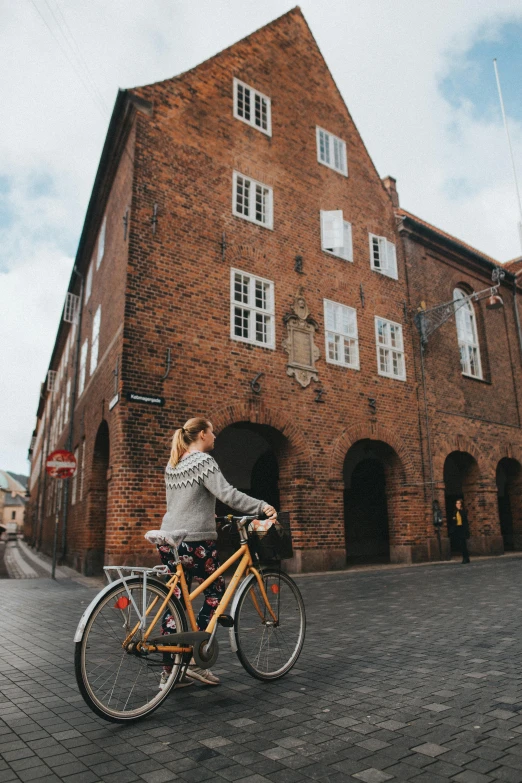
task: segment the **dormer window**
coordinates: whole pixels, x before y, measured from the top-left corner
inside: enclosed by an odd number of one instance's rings
[[[237,79],[234,79],[234,116],[238,119],[268,135],[271,136],[271,99]]]

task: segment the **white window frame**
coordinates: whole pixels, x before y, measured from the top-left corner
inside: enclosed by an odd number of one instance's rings
[[[92,323],[91,349],[90,358],[90,376],[92,376],[96,369],[98,364],[99,340],[101,321],[101,305],[99,305],[94,315]]]
[[[403,333],[402,325],[385,318],[379,316],[375,316],[375,331],[378,375],[402,381],[406,381],[406,372],[404,348]],[[381,368],[381,351],[386,357],[386,362],[391,369],[387,370]],[[379,322],[385,326],[384,335],[384,340],[382,340],[379,331]],[[402,373],[395,373],[393,370],[394,362],[402,368]]]
[[[385,237],[369,233],[369,239],[370,257],[371,269],[393,279],[398,279],[398,273],[396,253],[396,246]],[[379,259],[378,266],[376,263],[374,241],[378,245]]]
[[[63,360],[64,364],[64,375],[68,374],[69,353],[70,347],[70,343],[71,333],[70,330],[66,340],[64,351],[64,356]]]
[[[316,126],[317,159],[319,163],[347,177],[348,173],[347,155],[346,142],[320,126]]]
[[[231,282],[230,335],[233,340],[275,350],[275,291],[273,281],[268,280],[239,269],[231,268]],[[269,333],[267,342],[256,340],[256,314],[262,314],[267,320]],[[266,309],[255,305],[256,282],[268,287],[268,300]],[[235,330],[235,318],[240,308],[246,316],[247,322],[248,336],[236,335]],[[244,283],[247,287],[247,301],[238,301],[235,297],[236,274],[248,279]]]
[[[232,210],[234,215],[268,229],[273,229],[273,189],[268,186],[234,170],[233,175],[232,206]],[[257,187],[266,190],[265,213],[267,218],[266,221],[259,220],[255,217],[256,209]],[[240,186],[248,190],[247,203],[246,205],[247,213],[238,209],[237,194]],[[238,180],[241,179],[241,184]]]
[[[323,251],[331,255],[341,258],[346,261],[353,262],[353,251],[352,224],[344,219],[343,214],[341,210],[332,211],[320,210],[320,217],[321,239],[321,247]],[[329,248],[324,245],[331,240],[327,235],[327,223],[329,216],[340,213],[340,218],[342,225],[343,246]]]
[[[268,136],[272,136],[271,117],[271,99],[267,96],[238,79],[234,77],[233,84],[233,113],[235,118],[260,131]],[[249,90],[249,109],[250,117],[249,119],[242,115],[239,106],[239,93],[242,88],[244,94]],[[266,129],[256,122],[256,103],[262,104],[265,101],[266,111]]]
[[[357,313],[355,309],[346,305],[330,300],[324,298],[324,321],[325,343],[325,355],[327,363],[356,370],[360,370],[359,357],[358,335],[357,320]],[[343,319],[346,317],[352,321],[353,332],[350,334],[341,328],[335,328],[342,326],[338,323],[334,323],[333,329],[329,327],[330,312],[336,320],[336,318]],[[348,340],[350,344],[350,350],[353,354],[353,358],[349,363],[345,359],[345,347]],[[331,345],[338,350],[339,358],[331,357],[330,352]]]
[[[86,277],[85,290],[84,305],[86,305],[90,297],[92,290],[93,268],[93,264],[91,263],[88,270]]]
[[[64,423],[67,423],[69,420],[70,405],[71,389],[71,381],[70,377],[67,381],[65,391],[65,406]]]
[[[56,418],[57,420],[57,440],[58,440],[63,430],[63,426],[64,424],[63,420],[64,406],[64,399],[61,395],[57,410]]]
[[[103,259],[105,252],[106,230],[107,220],[106,216],[104,216],[98,237],[97,249],[96,266],[97,270],[99,268]]]
[[[475,310],[472,302],[468,298],[466,303],[461,304],[457,308],[457,303],[461,300],[465,299],[469,296],[464,290],[457,287],[453,292],[453,299],[455,303],[455,309],[456,327],[461,367],[463,375],[477,379],[483,379],[480,351]]]
[[[85,386],[87,363],[88,344],[89,342],[88,338],[86,338],[81,348],[80,355],[79,377],[78,384],[78,397],[80,397],[84,390]]]

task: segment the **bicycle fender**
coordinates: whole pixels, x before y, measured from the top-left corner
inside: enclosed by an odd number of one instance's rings
[[[84,611],[78,624],[74,637],[74,642],[76,643],[81,642],[86,625],[94,609],[99,602],[112,588],[125,582],[129,584],[133,583],[137,581],[141,581],[139,577],[131,577],[131,578],[115,580],[104,587],[93,599]],[[151,578],[147,578],[147,583],[153,583],[162,587],[165,588],[165,584],[157,579]]]
[[[254,574],[250,574],[241,584],[236,592],[228,614],[235,620],[235,613],[240,599],[243,594],[249,587],[256,578]],[[237,646],[235,636],[235,624],[228,629],[229,635],[229,641],[232,652],[237,652]]]

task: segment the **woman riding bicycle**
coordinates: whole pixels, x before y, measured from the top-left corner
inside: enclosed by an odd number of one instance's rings
[[[211,422],[201,416],[190,419],[174,433],[170,458],[165,474],[167,509],[160,529],[173,533],[182,529],[188,532],[177,550],[190,588],[191,581],[202,582],[219,568],[218,555],[216,545],[217,534],[215,518],[215,506],[216,498],[228,506],[246,514],[264,514],[274,520],[277,512],[272,506],[264,501],[253,498],[232,487],[225,479],[217,463],[209,453],[214,447],[215,437]],[[204,591],[205,599],[197,618],[198,630],[205,630],[224,592],[225,582],[221,576]],[[192,663],[185,672],[190,681],[197,680],[208,685],[219,685],[219,678],[208,669],[201,669]],[[169,546],[157,546],[162,561],[173,573],[175,569],[173,552]],[[159,688],[166,684],[172,666],[165,664]],[[163,620],[163,631],[170,634],[174,629],[167,614]]]

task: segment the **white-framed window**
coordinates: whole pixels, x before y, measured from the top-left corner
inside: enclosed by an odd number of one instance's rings
[[[78,397],[82,394],[85,386],[86,372],[87,357],[88,347],[88,338],[86,338],[81,348],[80,355],[79,377],[78,384]]]
[[[64,422],[63,418],[64,412],[64,398],[65,397],[61,396],[57,411],[57,439],[59,439],[63,429]]]
[[[107,219],[104,217],[100,231],[98,237],[96,267],[98,269],[104,256],[105,249],[106,229],[106,225]]]
[[[317,154],[317,158],[319,162],[344,175],[348,176],[346,145],[344,141],[316,125]]]
[[[93,374],[97,366],[98,360],[99,338],[101,318],[101,305],[99,305],[93,318],[92,327],[91,349],[90,358],[90,375]]]
[[[231,269],[231,339],[275,349],[274,299],[274,283],[235,269]]]
[[[394,322],[375,316],[375,323],[378,372],[381,375],[401,380],[406,380],[402,326]]]
[[[75,473],[72,479],[71,498],[71,503],[73,506],[76,502],[77,494],[78,469],[79,449],[78,446],[74,451],[74,455],[76,460],[77,468]]]
[[[326,358],[327,362],[340,365],[354,369],[359,369],[358,333],[357,328],[357,318],[356,309],[325,299],[324,304],[325,330]]]
[[[234,77],[234,117],[258,129],[269,136],[271,136],[271,99]]]
[[[262,226],[273,229],[273,193],[272,188],[234,171],[233,178],[233,213],[238,216]]]
[[[84,304],[87,304],[91,294],[92,289],[93,269],[93,264],[91,263],[88,270],[86,278],[85,287],[85,291]]]
[[[343,210],[334,210],[330,211],[320,210],[321,237],[321,244],[322,250],[351,262],[353,261],[352,226],[350,222],[343,220]]]
[[[64,365],[64,374],[67,375],[68,373],[69,352],[70,348],[70,343],[71,333],[70,330],[66,340],[64,351],[64,355],[63,359]]]
[[[396,252],[395,244],[383,237],[371,234],[369,234],[371,268],[374,270],[394,279],[398,279]]]
[[[463,290],[456,288],[453,293],[455,311],[457,334],[459,348],[462,373],[477,378],[483,378],[482,373],[479,344],[477,331],[475,311],[472,303],[469,299],[465,301],[469,295]]]

